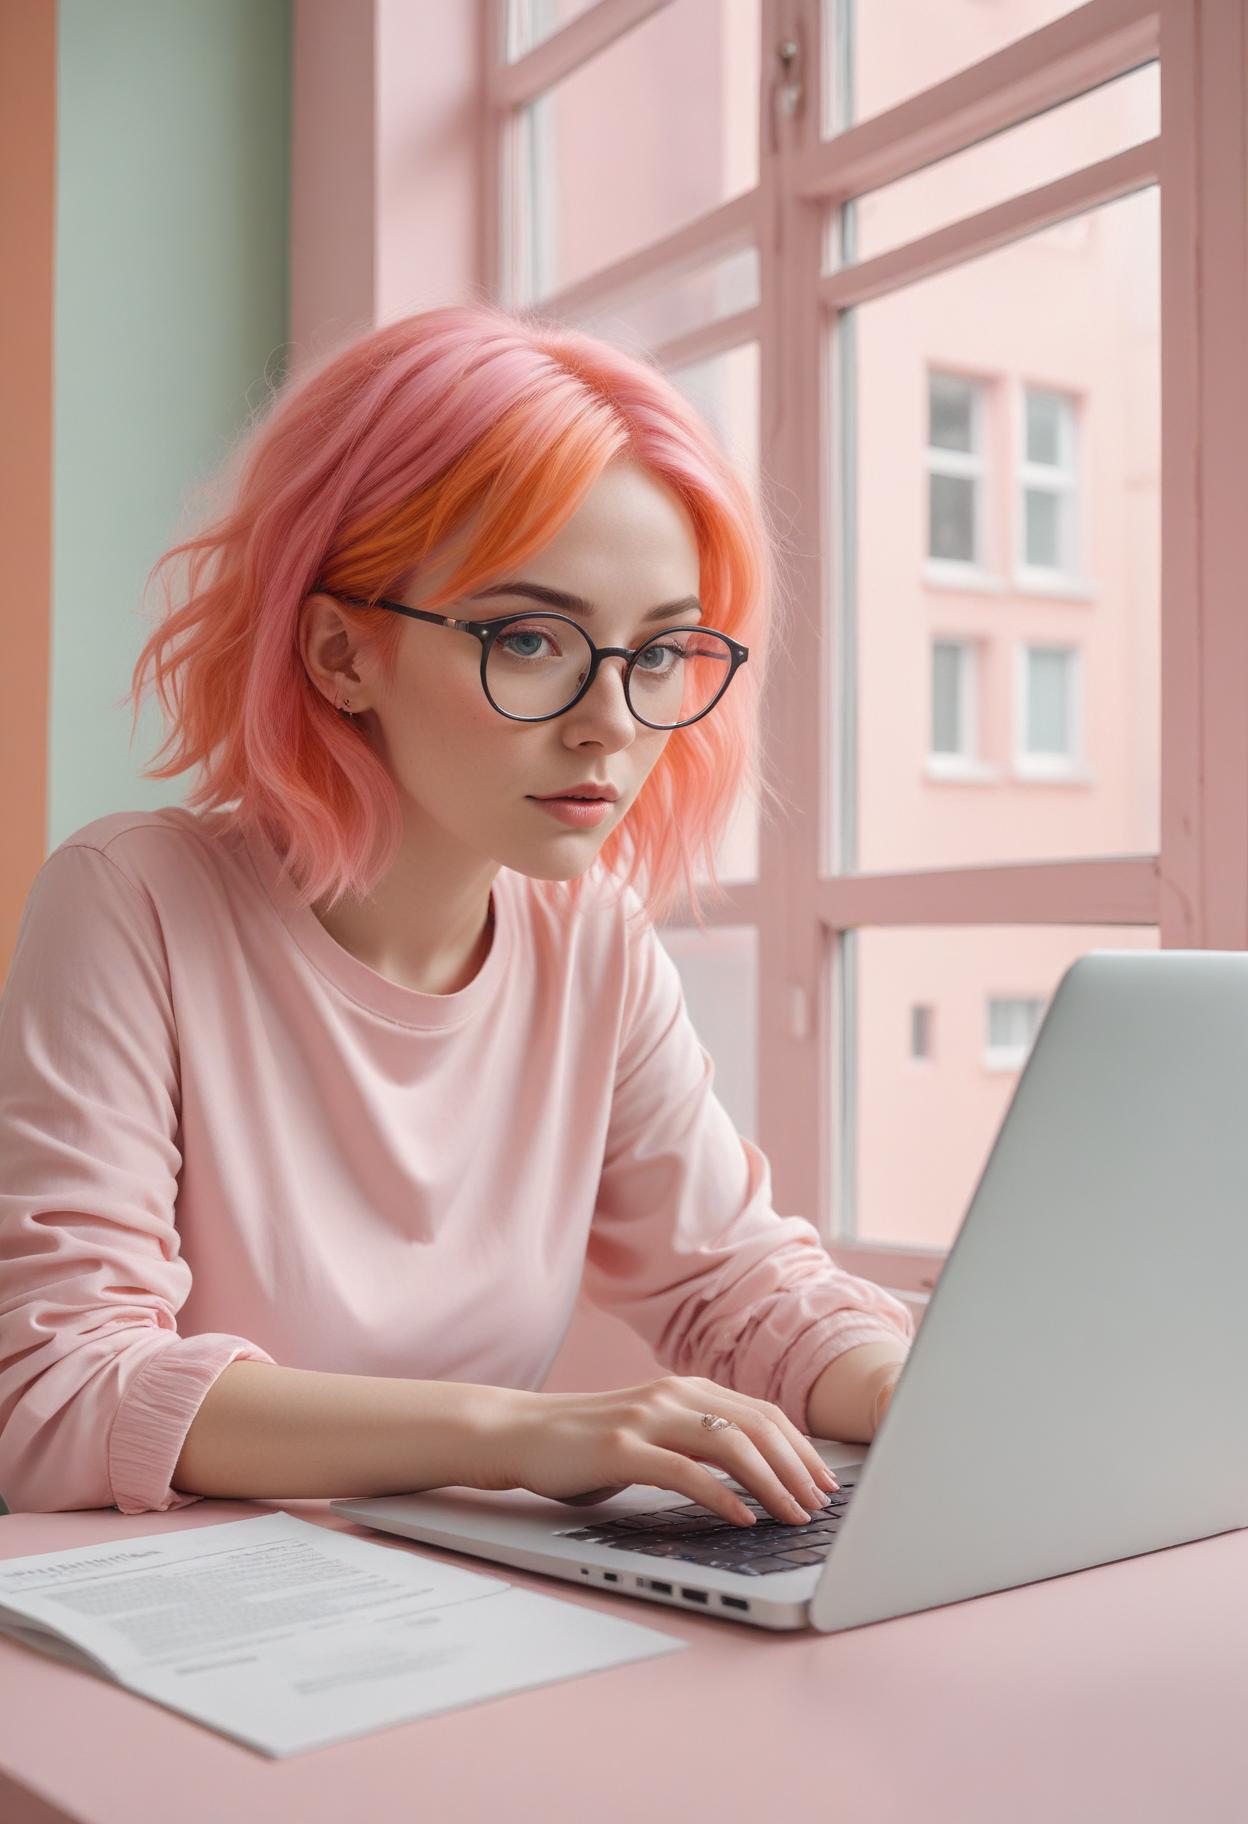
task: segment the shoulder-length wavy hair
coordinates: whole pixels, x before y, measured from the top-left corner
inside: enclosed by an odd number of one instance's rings
[[[365,333],[285,386],[271,388],[222,467],[196,494],[228,490],[229,502],[203,530],[169,547],[147,576],[161,579],[165,607],[132,672],[133,739],[149,666],[170,728],[145,777],[170,778],[198,764],[202,777],[185,802],[261,830],[277,850],[302,902],[368,893],[394,860],[403,827],[396,783],[365,735],[331,707],[309,677],[297,642],[300,607],[314,586],[368,599],[402,594],[452,533],[474,527],[461,564],[429,606],[437,609],[522,564],[556,534],[612,459],[628,456],[674,490],[691,516],[700,556],[700,591],[709,623],[749,646],[750,658],[712,713],[673,735],[626,816],[606,840],[595,861],[638,893],[643,914],[659,922],[682,900],[703,929],[694,870],[700,855],[716,891],[715,853],[747,784],[765,816],[780,804],[761,763],[759,705],[783,605],[778,544],[761,505],[703,420],[654,363],[529,312],[479,301],[426,310]],[[375,651],[384,677],[393,678],[403,621],[387,609],[340,607],[344,618]],[[168,573],[186,559],[180,603],[175,604]],[[578,906],[585,876],[559,883]]]

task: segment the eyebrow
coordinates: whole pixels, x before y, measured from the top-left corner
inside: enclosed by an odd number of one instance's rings
[[[496,584],[475,592],[470,599],[504,595],[525,596],[559,610],[591,618],[598,612],[595,605],[579,595],[536,583],[518,581]],[[702,605],[697,595],[691,595],[657,606],[641,618],[646,621],[653,621],[691,612],[703,613]]]

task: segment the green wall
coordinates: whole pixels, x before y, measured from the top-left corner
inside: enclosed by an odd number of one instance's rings
[[[56,226],[53,598],[49,733],[48,849],[84,823],[108,812],[182,802],[191,779],[140,780],[163,735],[150,693],[130,750],[130,710],[116,708],[148,630],[137,612],[147,570],[177,534],[186,489],[216,466],[247,414],[264,396],[264,373],[280,380],[286,353],[291,0],[60,0],[58,18],[58,153]]]

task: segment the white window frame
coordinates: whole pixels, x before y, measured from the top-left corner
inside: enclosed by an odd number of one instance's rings
[[[998,769],[985,763],[980,753],[981,641],[978,637],[934,633],[928,645],[927,746],[924,764],[925,775],[930,779],[963,782],[991,782],[999,777]],[[958,749],[953,752],[936,750],[932,745],[935,699],[935,650],[937,646],[951,646],[958,652]]]
[[[985,1041],[981,1059],[983,1069],[990,1072],[1010,1072],[1020,1070],[1025,1063],[1044,1017],[1048,1001],[1038,996],[992,994],[988,996],[985,1005]],[[1024,1043],[1006,1046],[994,1045],[990,1039],[992,1011],[994,1005],[1033,1007],[1031,1035]]]
[[[1023,782],[1065,781],[1091,783],[1086,750],[1086,686],[1084,653],[1075,642],[1036,638],[1019,641],[1015,649],[1014,689],[1014,740],[1013,769],[1016,780]],[[1068,754],[1057,755],[1027,748],[1029,699],[1029,669],[1032,652],[1060,651],[1068,656],[1068,705],[1072,744]]]
[[[1083,477],[1086,469],[1083,401],[1068,389],[1024,382],[1019,387],[1016,431],[1015,542],[1014,586],[1021,592],[1091,598],[1092,592],[1085,574]],[[1052,566],[1033,564],[1026,553],[1028,491],[1048,493],[1058,500],[1059,562]],[[1029,460],[1026,443],[1028,397],[1043,394],[1059,400],[1059,463],[1047,464]]]
[[[990,579],[995,580],[989,554],[992,501],[987,432],[989,423],[988,382],[980,376],[934,367],[928,370],[926,399],[928,431],[925,448],[926,544],[923,573],[927,581],[946,586],[964,585],[981,586]],[[972,555],[967,561],[934,556],[931,551],[931,479],[934,474],[968,477],[972,480]],[[941,380],[957,381],[969,388],[971,404],[971,450],[965,453],[930,443],[931,392],[935,383]]]

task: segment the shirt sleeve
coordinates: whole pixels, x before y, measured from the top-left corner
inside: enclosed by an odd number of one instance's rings
[[[702,1376],[778,1406],[805,1433],[809,1391],[825,1367],[851,1346],[891,1340],[906,1354],[917,1328],[911,1308],[873,1283],[836,1266],[812,1223],[799,1216],[779,1216],[772,1207],[770,1163],[758,1147],[739,1133],[713,1089],[714,1066],[687,1013],[679,971],[650,924],[640,936],[628,936],[629,980],[603,1169],[587,1249],[583,1288],[591,1302],[628,1322],[670,1372]]]
[[[179,1337],[175,1320],[192,1284],[174,1223],[180,1098],[178,1045],[160,922],[149,896],[102,849],[68,843],[48,856],[29,891],[0,1008],[0,1494],[11,1511],[45,1512],[114,1506],[126,1514],[175,1509],[202,1498],[169,1486],[184,1438],[205,1394],[225,1366],[237,1356],[272,1362],[267,1352],[241,1337],[219,1333]]]

